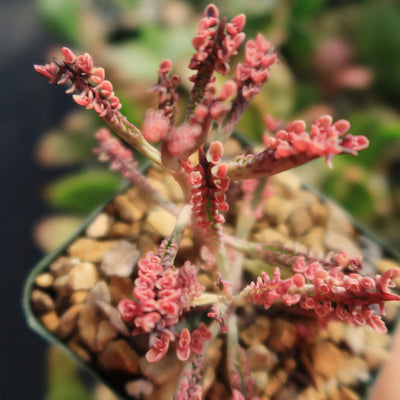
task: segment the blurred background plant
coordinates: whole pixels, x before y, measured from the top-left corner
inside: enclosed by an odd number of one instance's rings
[[[239,125],[239,132],[253,141],[261,141],[265,113],[284,121],[300,118],[310,122],[319,115],[330,113],[336,118],[346,118],[352,123],[352,132],[367,135],[372,145],[357,157],[335,158],[333,172],[324,168],[316,161],[297,170],[304,180],[336,200],[356,218],[396,248],[400,248],[398,230],[400,219],[400,57],[400,3],[396,0],[246,0],[215,1],[222,14],[230,17],[242,12],[247,14],[246,35],[251,38],[260,30],[278,50],[281,62],[271,73],[270,81],[255,99]],[[155,83],[159,62],[166,57],[174,61],[174,69],[182,75],[181,102],[185,101],[189,86],[187,65],[193,52],[190,39],[195,33],[197,20],[207,1],[188,0],[36,0],[38,13],[51,34],[77,52],[89,51],[97,65],[105,68],[123,105],[123,111],[133,123],[140,125],[144,111],[153,103],[153,95],[146,90]],[[39,221],[35,230],[35,238],[40,248],[47,252],[55,248],[78,227],[88,213],[114,193],[122,184],[120,177],[98,165],[92,153],[94,134],[99,125],[95,114],[76,108],[64,116],[60,124],[42,135],[37,144],[36,157],[40,165],[57,170],[57,178],[48,184],[43,196],[55,212]],[[59,55],[52,48],[42,59]],[[49,389],[48,400],[60,398]],[[58,358],[53,355],[49,360],[56,366]],[[79,398],[88,398],[83,388]],[[77,379],[72,369],[69,379]]]

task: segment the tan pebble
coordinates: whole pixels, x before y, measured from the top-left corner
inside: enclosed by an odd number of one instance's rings
[[[210,277],[208,274],[200,272],[197,276],[197,281],[198,279],[199,283],[206,287],[206,289],[211,290],[215,290],[214,282]]]
[[[106,282],[102,280],[97,282],[90,292],[87,299],[87,303],[92,305],[96,305],[97,302],[100,301],[107,303],[111,303],[111,297],[110,293],[109,288]]]
[[[162,208],[157,206],[150,210],[146,220],[148,225],[159,235],[163,237],[170,235],[176,223],[176,217],[169,212]]]
[[[293,197],[297,194],[301,187],[301,183],[298,177],[293,174],[294,173],[288,172],[284,172],[274,176],[274,182],[278,183],[281,188],[282,188],[283,194],[286,197]]]
[[[286,224],[279,224],[278,226],[277,224],[276,230],[277,232],[286,237],[289,237],[290,235],[288,227]]]
[[[341,400],[359,400],[361,399],[360,396],[351,389],[346,387],[342,387],[340,390],[341,396]]]
[[[255,233],[254,236],[254,240],[257,242],[261,243],[266,242],[287,243],[288,239],[283,235],[275,230],[271,228],[265,228],[260,231]]]
[[[112,238],[116,237],[117,238],[128,238],[133,239],[137,238],[140,233],[141,226],[141,222],[136,221],[136,222],[129,223],[121,222],[118,221],[113,224],[110,228],[110,229],[108,233],[108,237]]]
[[[61,315],[59,322],[59,326],[57,330],[57,334],[60,338],[64,338],[71,335],[76,330],[77,324],[77,319],[83,304],[77,304],[72,306],[65,312]]]
[[[184,196],[181,188],[177,181],[170,175],[168,174],[165,178],[165,182],[167,189],[168,193],[168,197],[171,201],[176,203],[180,202],[184,202]]]
[[[64,256],[60,257],[55,261],[51,263],[49,268],[52,275],[56,277],[58,277],[67,274],[70,270],[72,268],[73,264],[72,260],[68,257]]]
[[[88,351],[84,349],[81,345],[77,343],[77,338],[75,338],[70,341],[69,341],[67,345],[71,350],[74,353],[83,361],[87,363],[91,363],[91,356]]]
[[[354,242],[351,238],[345,236],[337,233],[333,231],[327,231],[325,237],[324,242],[325,248],[326,246],[327,251],[345,251],[352,257],[361,257],[362,253],[360,249]]]
[[[59,295],[63,296],[67,296],[71,295],[73,291],[71,287],[70,282],[69,275],[63,275],[56,278],[55,279],[53,285],[53,289],[57,291]]]
[[[118,398],[108,387],[103,384],[99,383],[97,383],[93,390],[93,397],[91,398],[98,400],[119,400],[119,396]]]
[[[59,319],[55,311],[51,311],[51,312],[44,314],[40,319],[42,323],[45,327],[49,331],[54,333],[57,330],[59,322]]]
[[[285,360],[284,365],[284,369],[288,374],[295,369],[297,365],[296,361],[292,358]]]
[[[134,288],[133,282],[131,278],[111,277],[108,288],[111,296],[111,302],[114,304],[118,304],[120,300],[127,298],[133,300],[133,286]]]
[[[145,211],[140,204],[140,199],[138,198],[136,202],[132,203],[125,194],[120,194],[122,195],[117,195],[114,199],[113,203],[117,212],[123,220],[130,222],[139,221],[143,216]]]
[[[176,391],[176,388],[179,382],[178,380],[180,375],[176,375],[170,379],[162,385],[155,385],[154,389],[153,389],[152,393],[149,394],[144,396],[144,400],[162,400],[160,399],[170,400],[174,399],[174,395]]]
[[[215,367],[207,365],[203,367],[201,383],[201,386],[203,393],[207,393],[212,386],[215,382],[216,378],[216,371]]]
[[[84,304],[79,315],[78,320],[78,329],[79,335],[84,343],[95,353],[97,347],[96,338],[97,329],[100,322],[100,318],[96,310],[90,305]]]
[[[314,193],[313,192],[306,189],[300,189],[295,195],[294,200],[295,206],[299,207],[300,208],[305,208],[310,209],[315,203],[319,202],[318,196]]]
[[[342,322],[336,321],[332,321],[328,323],[327,329],[328,335],[330,339],[336,343],[338,343],[342,340],[344,333],[344,328],[343,330],[344,325]]]
[[[259,316],[254,323],[249,326],[245,329],[240,332],[240,337],[246,345],[250,346],[254,346],[261,343],[265,341],[269,335],[271,322],[267,317],[263,316]]]
[[[303,235],[309,231],[313,227],[313,223],[310,212],[304,208],[298,208],[293,211],[290,216],[288,221],[289,225],[289,229],[293,236],[297,237]]]
[[[270,370],[271,358],[270,351],[262,344],[258,344],[248,348],[246,351],[247,360],[251,370],[259,369]]]
[[[365,360],[358,357],[346,357],[341,360],[336,376],[336,377],[340,383],[347,386],[354,385],[360,381],[365,382],[370,378],[369,373],[368,366]]]
[[[54,302],[51,296],[48,294],[40,290],[37,290],[37,289],[32,291],[31,299],[33,308],[35,312],[40,313],[47,313],[54,310]]]
[[[257,394],[261,394],[264,391],[268,381],[269,377],[267,372],[263,370],[259,370],[255,371],[251,371],[251,372],[250,376],[254,384]]]
[[[136,398],[140,398],[146,395],[150,395],[153,391],[154,389],[154,384],[148,380],[144,379],[138,379],[138,380],[127,382],[125,386],[125,389],[128,394]]]
[[[310,249],[312,248],[319,252],[325,250],[324,243],[325,233],[325,229],[321,227],[313,227],[308,233],[300,238],[298,239],[306,246]]]
[[[124,240],[122,241],[103,255],[102,260],[100,266],[101,271],[105,274],[109,276],[129,277],[132,273],[135,267],[140,255],[136,245]]]
[[[176,352],[171,352],[164,356],[160,361],[153,363],[148,362],[146,358],[142,356],[139,360],[140,371],[151,381],[158,385],[162,385],[171,379],[178,376],[179,372],[182,368],[182,364],[176,356]]]
[[[334,344],[325,341],[316,343],[312,350],[312,358],[315,372],[320,374],[327,378],[335,377],[339,366],[345,355],[345,353],[340,350]]]
[[[39,286],[39,287],[46,288],[50,287],[53,284],[54,280],[54,276],[53,276],[49,273],[45,273],[38,275],[35,279],[35,284]]]
[[[284,199],[273,196],[266,199],[263,206],[263,210],[264,214],[273,225],[283,224],[288,218],[290,214],[291,209],[287,201]]]
[[[179,249],[178,254],[181,259],[187,259],[193,257],[194,249],[194,245],[193,240],[191,237],[185,236],[181,239],[181,241],[179,245]]]
[[[364,348],[364,352],[363,356],[368,365],[368,366],[371,370],[375,370],[381,366],[390,359],[390,354],[385,348],[372,346],[367,344]]]
[[[314,225],[324,226],[326,224],[328,217],[328,208],[326,204],[321,202],[316,202],[311,206],[310,210]]]
[[[68,276],[69,283],[73,291],[84,290],[89,290],[94,286],[98,279],[97,267],[93,264],[88,262],[82,262],[73,267]]]
[[[116,330],[109,321],[105,320],[100,322],[98,327],[96,341],[96,347],[98,352],[99,352],[103,351],[105,347],[110,341],[116,337],[118,333]]]
[[[127,372],[131,374],[136,374],[138,371],[138,360],[139,358],[136,352],[130,347],[128,343],[123,340],[116,340],[108,343],[103,351],[99,354],[98,359],[99,365],[103,368],[108,371],[112,370],[121,371]]]
[[[234,158],[235,157],[243,153],[243,149],[239,142],[236,139],[230,138],[224,143],[224,156],[228,159]]]
[[[287,374],[284,370],[280,369],[279,369],[272,375],[270,377],[266,386],[265,385],[264,395],[268,396],[272,396],[286,383],[287,379]]]
[[[77,291],[71,294],[70,300],[72,304],[79,304],[84,303],[88,296],[89,292],[84,290],[79,290],[81,291]]]
[[[105,237],[107,234],[113,221],[113,218],[109,215],[105,213],[100,213],[91,223],[86,230],[86,236],[87,236],[91,238],[98,238]]]
[[[99,241],[94,239],[88,238],[80,238],[72,244],[68,249],[68,253],[72,256],[80,259],[80,261],[93,262],[95,263],[100,261],[103,256],[107,251],[116,246],[118,242],[114,240],[106,241]]]
[[[347,325],[343,325],[343,335],[342,339],[347,346],[349,346],[352,352],[357,355],[361,355],[363,351],[366,341],[366,332],[367,332],[365,328],[370,328],[368,327],[359,327]],[[377,334],[380,336],[384,336],[385,335]]]
[[[326,228],[327,232],[332,231],[344,236],[353,238],[355,234],[355,230],[352,223],[349,218],[348,214],[344,210],[334,203],[329,201],[325,204],[327,204],[328,214],[328,218],[326,224]]]
[[[163,198],[169,199],[169,195],[167,187],[165,184],[165,179],[163,178],[162,180],[151,177],[147,177],[148,180],[156,190],[159,194],[161,194]]]
[[[156,255],[158,247],[155,243],[153,239],[150,234],[144,233],[139,236],[139,237],[137,245],[139,249],[141,254],[145,254],[150,251],[153,251]]]
[[[270,334],[268,338],[267,344],[270,349],[278,353],[286,350],[292,348],[297,338],[297,330],[296,326],[292,323],[284,319],[280,318],[273,318],[270,329]]]

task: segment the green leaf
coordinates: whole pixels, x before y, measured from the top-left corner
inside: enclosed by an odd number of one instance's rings
[[[123,180],[120,176],[113,172],[101,169],[93,169],[65,176],[61,178],[56,182],[51,185],[47,191],[46,196],[51,205],[71,211],[83,213],[88,213],[105,201],[121,187]]]
[[[38,12],[49,29],[62,38],[75,42],[79,42],[80,32],[80,19],[81,9],[84,2],[77,0],[38,0],[37,2]]]

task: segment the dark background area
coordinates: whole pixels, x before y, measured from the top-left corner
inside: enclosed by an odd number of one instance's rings
[[[45,359],[46,345],[44,341],[30,331],[24,320],[21,307],[21,294],[24,280],[32,267],[43,256],[32,240],[33,224],[49,210],[41,199],[40,192],[45,182],[58,172],[43,169],[35,162],[33,151],[36,143],[41,133],[58,122],[60,118],[72,105],[70,99],[63,95],[63,90],[55,90],[43,82],[32,69],[33,63],[43,63],[46,59],[45,51],[52,43],[38,20],[33,2],[27,0],[0,0],[0,87],[2,92],[0,97],[1,183],[2,190],[1,197],[1,293],[0,382],[0,400],[39,399],[44,398],[45,378]]]

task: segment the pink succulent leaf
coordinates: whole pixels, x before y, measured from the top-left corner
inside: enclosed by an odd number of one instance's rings
[[[224,75],[228,73],[230,69],[229,62],[231,57],[237,54],[238,50],[245,38],[243,31],[245,24],[246,18],[244,14],[240,14],[227,23],[225,18],[220,20],[218,8],[214,4],[210,4],[206,9],[199,24],[197,35],[193,39],[192,43],[197,52],[193,56],[189,64],[189,68],[198,71],[191,79],[195,84],[191,92],[187,113],[188,116],[193,113],[197,103],[204,97],[206,87],[208,83],[212,82],[214,70]]]
[[[303,121],[296,121],[291,123],[286,130],[278,130],[273,137],[268,134],[264,135],[265,150],[259,153],[246,155],[239,157],[230,164],[229,163],[227,175],[232,179],[259,178],[265,176],[270,176],[301,165],[314,159],[320,157],[326,157],[329,166],[333,156],[341,153],[346,154],[357,155],[357,152],[368,147],[368,139],[363,136],[354,136],[346,133],[350,126],[347,122],[342,120],[332,124],[332,118],[329,116],[324,116],[319,118],[311,125],[309,133],[304,130],[305,125]]]
[[[150,348],[146,354],[146,357],[147,361],[152,362],[156,362],[162,359],[168,351],[170,340],[170,338],[168,334],[163,334],[159,337],[155,338],[153,346]]]
[[[189,182],[191,189],[190,201],[192,205],[193,219],[195,226],[202,232],[206,245],[210,247],[213,251],[217,252],[219,247],[221,229],[220,225],[224,220],[224,216],[219,212],[228,210],[228,204],[224,195],[221,195],[229,188],[229,179],[225,177],[225,168],[219,165],[215,174],[212,169],[220,160],[222,156],[222,147],[217,143],[210,145],[211,153],[211,161],[208,160],[202,149],[199,150],[200,160],[198,165],[194,167],[190,164],[185,164],[184,168],[189,175]]]
[[[63,60],[56,59],[49,64],[43,65],[35,65],[34,67],[37,72],[49,79],[50,83],[66,84],[68,82],[72,83],[66,93],[73,93],[73,99],[79,105],[83,106],[87,109],[93,109],[110,127],[115,132],[125,141],[159,165],[161,164],[160,153],[146,141],[139,129],[128,121],[124,115],[120,112],[121,104],[118,98],[114,93],[112,83],[105,79],[104,69],[93,66],[93,61],[91,56],[87,53],[77,56],[69,49],[64,46],[61,50],[63,56]]]

